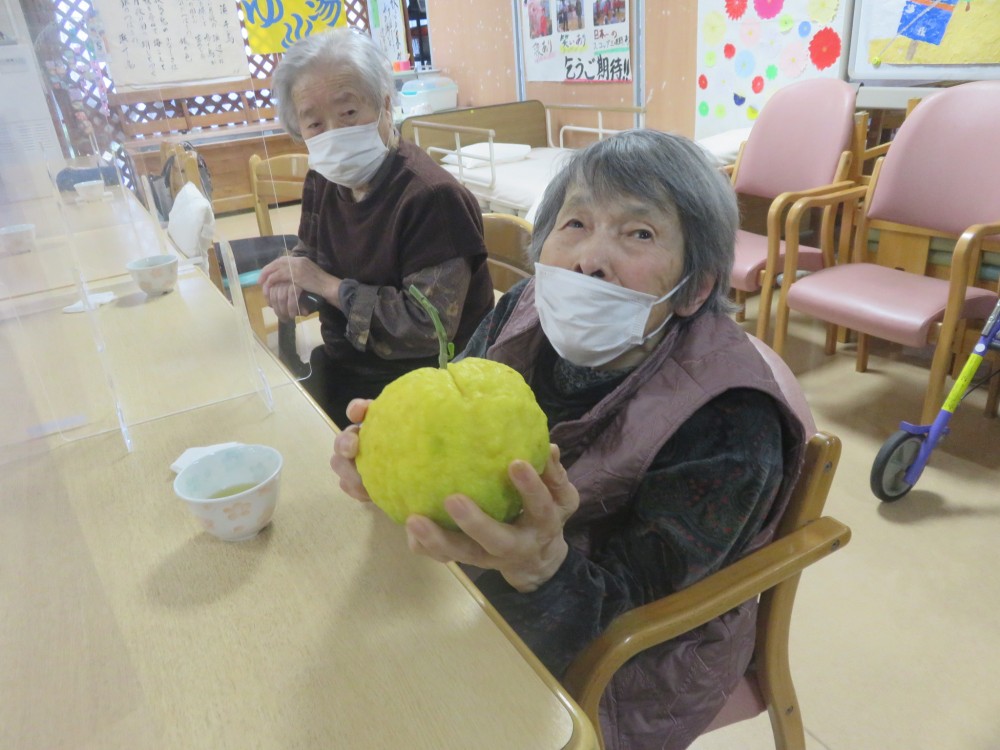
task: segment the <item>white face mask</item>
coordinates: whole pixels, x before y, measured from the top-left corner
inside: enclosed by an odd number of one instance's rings
[[[660,331],[672,317],[672,312],[652,333],[644,334],[653,306],[670,299],[686,281],[687,276],[661,298],[626,288],[580,273],[557,267],[535,263],[535,305],[543,331],[557,353],[563,358],[579,366],[592,367],[603,365],[648,340]]]
[[[309,156],[309,166],[334,183],[352,189],[367,185],[383,162],[389,150],[378,132],[382,112],[374,123],[328,130],[305,141]]]

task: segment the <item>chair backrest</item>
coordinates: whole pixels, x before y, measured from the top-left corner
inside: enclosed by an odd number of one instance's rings
[[[622,614],[574,659],[562,681],[597,728],[601,696],[616,671],[638,653],[674,638],[726,612],[753,597],[760,594],[753,672],[748,672],[707,731],[753,717],[768,709],[777,748],[801,748],[805,746],[801,719],[788,662],[788,639],[792,608],[801,571],[841,547],[850,539],[850,530],[834,518],[820,518],[841,454],[841,441],[832,434],[817,431],[807,442],[804,464],[775,537],[775,541],[709,577],[664,598]]]
[[[737,192],[772,199],[783,192],[803,190],[831,183],[846,176],[837,174],[841,156],[850,146],[854,129],[855,89],[846,82],[831,78],[800,81],[781,88],[767,102],[753,126],[738,162],[734,176],[734,187]]]
[[[488,213],[483,215],[484,238],[488,254],[489,266],[494,288],[503,293],[520,280],[533,275],[533,267],[528,258],[528,251],[531,239],[532,225],[522,218],[507,214]]]
[[[260,235],[269,236],[274,234],[270,213],[270,205],[286,202],[301,201],[305,176],[309,169],[307,153],[282,155],[264,159],[254,153],[249,159],[250,178],[256,216]]]
[[[866,212],[869,218],[917,226],[956,236],[975,224],[1000,220],[1000,191],[996,186],[1000,170],[1000,81],[978,81],[948,88],[924,99],[903,121],[879,169]]]

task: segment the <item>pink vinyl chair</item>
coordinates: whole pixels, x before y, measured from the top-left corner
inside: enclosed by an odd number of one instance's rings
[[[617,669],[640,652],[674,638],[759,595],[754,654],[751,666],[705,732],[755,717],[767,710],[777,750],[805,750],[803,722],[790,671],[788,646],[793,604],[802,572],[813,563],[842,548],[851,538],[850,528],[822,512],[839,461],[841,442],[835,435],[817,431],[807,402],[795,377],[781,358],[753,336],[749,337],[771,369],[789,403],[802,420],[809,438],[803,468],[773,540],[758,550],[681,591],[617,616],[603,633],[575,657],[562,681],[596,728],[600,728],[600,703],[607,685]]]
[[[779,299],[774,349],[783,352],[790,309],[827,321],[827,354],[835,351],[837,325],[858,332],[857,369],[862,372],[867,368],[869,336],[912,347],[935,346],[928,386],[920,418],[928,424],[939,410],[952,357],[961,351],[969,323],[987,318],[998,297],[979,277],[984,243],[996,250],[1000,224],[1000,191],[995,187],[1000,170],[1000,81],[981,81],[948,88],[924,100],[903,122],[885,157],[877,163],[865,196],[851,259],[798,280],[786,270],[794,267],[797,249],[791,241],[786,249],[785,273]],[[840,195],[802,199],[789,210],[789,223],[797,212],[819,206],[827,208],[837,201],[855,201],[854,191],[846,190]],[[949,265],[940,265],[930,253],[930,242],[937,237],[956,242]],[[869,234],[878,229],[877,239]]]
[[[783,269],[784,245],[781,235],[786,211],[797,199],[851,185],[848,179],[854,130],[855,92],[853,86],[836,79],[813,79],[788,85],[776,92],[764,106],[737,158],[732,178],[736,193],[770,200],[766,236],[741,229],[738,233],[731,282],[737,303],[743,304],[748,294],[761,292],[756,335],[764,341],[768,334],[772,297],[776,276]],[[821,249],[800,245],[799,269],[815,270],[832,263],[833,217],[824,214],[819,236],[826,238],[826,263]]]

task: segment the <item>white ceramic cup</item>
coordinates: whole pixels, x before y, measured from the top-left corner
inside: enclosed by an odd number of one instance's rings
[[[273,448],[261,445],[242,444],[225,448],[198,459],[187,466],[176,477],[173,486],[176,495],[184,501],[206,531],[225,541],[242,541],[254,538],[271,520],[278,499],[280,478],[283,462],[281,454]]]
[[[73,186],[81,201],[91,202],[99,200],[103,198],[105,191],[105,184],[103,180],[80,181]]]
[[[176,282],[178,270],[178,257],[171,255],[154,255],[129,262],[126,267],[141,290],[150,296],[160,295],[170,291],[174,288]]]

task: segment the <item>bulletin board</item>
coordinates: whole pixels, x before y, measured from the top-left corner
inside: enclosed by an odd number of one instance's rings
[[[129,88],[167,85],[198,80],[235,79],[248,77],[248,62],[236,4],[229,2],[206,2],[202,0],[95,0],[96,15],[90,19],[89,30],[99,37],[95,44],[100,58],[106,60],[116,87],[120,92]]]
[[[730,130],[750,128],[771,95],[785,85],[809,78],[846,76],[847,37],[853,8],[852,0],[699,0],[695,132],[696,137],[701,138]]]
[[[975,80],[1000,77],[1000,0],[857,0],[854,14],[849,66],[849,78],[869,83],[882,82],[905,82],[914,83],[945,80]]]

